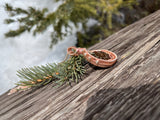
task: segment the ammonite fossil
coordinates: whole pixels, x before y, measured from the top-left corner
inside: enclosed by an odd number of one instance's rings
[[[117,60],[117,55],[114,53],[110,51],[102,49],[103,50],[95,50],[87,51],[86,48],[79,48],[73,47],[69,47],[67,51],[69,55],[71,55],[72,57],[72,55],[76,56],[80,55],[80,54],[84,56],[87,61],[96,66],[106,68],[104,67],[109,67],[113,65]]]

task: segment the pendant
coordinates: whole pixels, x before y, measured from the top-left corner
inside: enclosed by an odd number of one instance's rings
[[[95,50],[87,51],[86,48],[78,48],[74,47],[70,47],[67,49],[67,53],[72,56],[74,56],[83,55],[86,60],[90,63],[96,66],[104,68],[109,67],[115,64],[117,60],[117,55],[113,52],[103,49],[101,50]]]

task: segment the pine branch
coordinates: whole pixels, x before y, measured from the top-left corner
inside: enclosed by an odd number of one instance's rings
[[[53,82],[59,85],[63,85],[63,84],[67,83],[71,85],[72,81],[73,82],[79,83],[78,82],[81,77],[85,72],[85,67],[83,66],[84,62],[84,60],[83,56],[72,56],[71,58],[66,61],[62,63],[58,64],[52,63],[54,64],[48,64],[44,66],[44,65],[32,67],[30,68],[23,68],[20,70],[16,72],[19,74],[17,74],[21,79],[22,80],[17,83],[18,86],[23,86],[36,87],[45,85],[51,82]]]
[[[112,14],[117,13],[119,8],[123,6],[131,7],[132,5],[136,3],[136,0],[63,0],[63,3],[59,6],[57,10],[51,13],[48,13],[46,7],[42,10],[38,10],[34,8],[30,7],[26,10],[25,10],[21,8],[14,8],[10,5],[6,3],[5,9],[9,12],[11,16],[16,16],[21,14],[25,17],[15,19],[9,18],[11,19],[6,19],[6,23],[9,24],[14,22],[18,22],[20,25],[19,29],[15,30],[11,30],[5,34],[7,38],[8,37],[14,37],[21,34],[26,31],[30,32],[31,29],[33,29],[33,35],[35,35],[38,33],[44,32],[50,25],[53,26],[54,31],[51,35],[52,40],[50,48],[54,44],[63,39],[63,37],[72,33],[72,28],[69,23],[71,22],[77,27],[78,27],[78,23],[82,23],[83,25],[83,29],[86,30],[86,24],[88,19],[91,18],[96,19],[103,27],[104,23],[108,25],[108,28],[105,29],[111,29],[112,27]],[[64,32],[63,33],[62,28],[66,28]],[[107,23],[104,22],[107,20]]]

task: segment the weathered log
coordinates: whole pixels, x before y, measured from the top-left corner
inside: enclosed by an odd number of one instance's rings
[[[103,41],[90,48],[90,50],[99,49],[107,49],[114,52],[118,55],[118,60],[116,64],[112,67],[106,69],[102,69],[95,67],[87,65],[87,74],[80,83],[76,84],[72,87],[65,85],[61,87],[57,88],[53,88],[51,84],[45,86],[38,89],[29,90],[22,92],[20,92],[7,96],[7,93],[0,96],[0,120],[46,120],[50,119],[55,120],[87,120],[91,119],[95,120],[112,119],[116,120],[137,119],[147,119],[158,120],[160,113],[160,67],[160,10],[127,27],[114,34]]]

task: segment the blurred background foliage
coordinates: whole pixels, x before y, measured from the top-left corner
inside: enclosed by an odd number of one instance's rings
[[[72,27],[69,23],[74,23],[74,26],[78,27],[79,23],[82,24],[83,31],[77,31],[77,42],[76,46],[81,47],[89,47],[99,42],[115,32],[128,25],[142,18],[159,9],[160,5],[160,0],[103,0],[55,0],[58,1],[62,1],[62,3],[55,12],[48,12],[47,7],[41,10],[30,7],[26,10],[22,8],[15,8],[8,4],[5,5],[5,9],[10,15],[9,19],[5,20],[6,24],[17,22],[19,23],[19,28],[15,30],[10,30],[4,35],[7,37],[14,37],[19,35],[26,31],[31,32],[35,35],[39,33],[43,33],[49,26],[53,26],[53,31],[51,34],[51,38],[52,38],[50,46],[51,47],[59,41],[63,39],[66,35],[72,34]],[[87,22],[89,19],[93,19],[98,22],[92,26],[87,26]],[[19,15],[23,15],[23,17],[15,19],[15,16]]]

